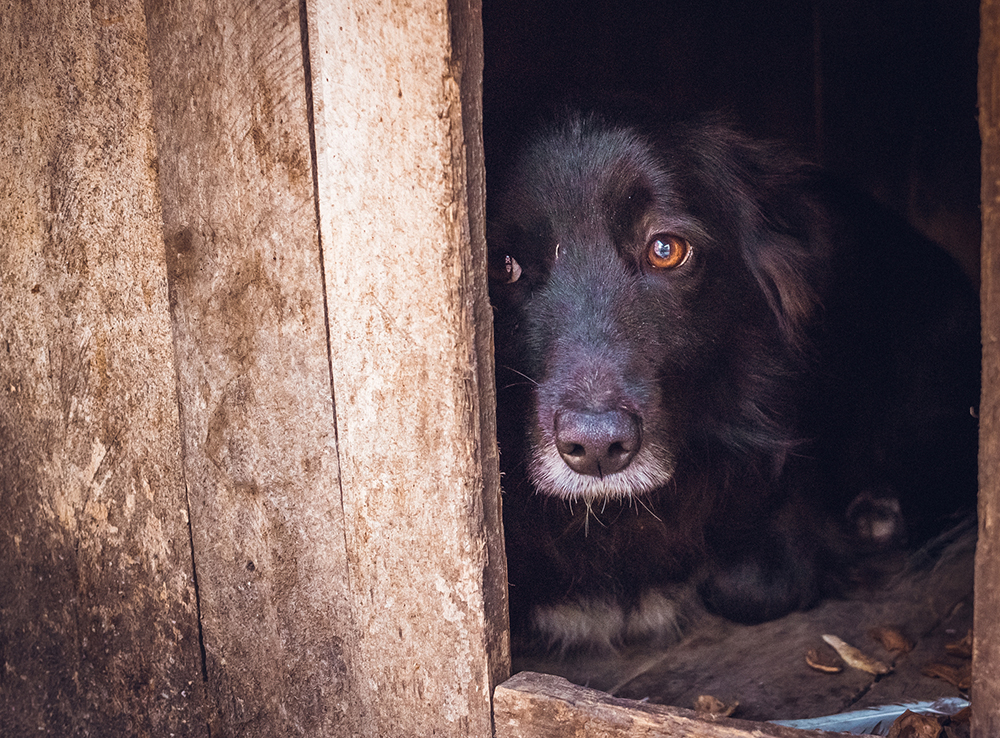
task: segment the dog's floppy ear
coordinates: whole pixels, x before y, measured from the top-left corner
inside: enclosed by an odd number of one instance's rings
[[[793,344],[800,344],[805,328],[819,306],[819,296],[816,285],[818,266],[815,250],[823,246],[809,241],[818,234],[793,235],[772,230],[765,225],[743,243],[744,257],[772,312],[786,341]]]
[[[729,237],[736,241],[742,258],[774,317],[785,341],[791,346],[803,346],[805,328],[818,310],[823,291],[830,239],[828,219],[818,194],[818,170],[782,147],[754,140],[737,131],[728,121],[718,116],[707,116],[679,130],[686,139],[681,145],[694,178],[687,181],[696,201],[713,202],[725,212]]]
[[[731,131],[724,139],[733,155],[723,158],[733,168],[727,173],[731,182],[738,183],[732,189],[742,256],[767,302],[786,341],[795,346],[801,345],[806,327],[819,307],[824,284],[830,237],[828,218],[817,193],[817,170],[779,146],[756,142]]]

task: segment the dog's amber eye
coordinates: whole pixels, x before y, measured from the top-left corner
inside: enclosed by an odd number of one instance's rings
[[[674,269],[684,264],[690,256],[691,247],[688,241],[680,237],[669,234],[657,234],[650,239],[647,245],[646,257],[649,264],[656,269]]]
[[[507,255],[505,256],[504,271],[506,284],[513,283],[517,281],[521,275],[522,271],[521,267],[513,257]]]

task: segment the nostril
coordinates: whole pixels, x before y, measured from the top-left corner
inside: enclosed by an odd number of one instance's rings
[[[610,458],[620,458],[625,457],[634,452],[627,448],[626,445],[620,442],[613,442],[607,451]]]
[[[555,439],[557,449],[566,464],[577,473],[600,477],[617,472],[627,467],[641,446],[641,429],[638,417],[630,413],[619,410],[594,412],[565,410],[558,413],[555,418]]]

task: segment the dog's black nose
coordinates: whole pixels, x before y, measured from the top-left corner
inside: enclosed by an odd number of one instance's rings
[[[615,473],[627,467],[641,446],[641,430],[639,419],[633,414],[618,410],[595,412],[564,410],[555,415],[555,437],[557,449],[567,465],[577,473],[599,477]]]

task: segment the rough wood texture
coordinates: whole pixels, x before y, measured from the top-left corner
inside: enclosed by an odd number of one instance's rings
[[[59,1],[9,4],[0,15],[0,328],[0,663],[0,735],[49,735],[205,736],[197,704],[202,678],[178,421],[150,100],[143,11],[140,3]]]
[[[612,697],[602,692],[574,685],[563,678],[523,671],[495,689],[494,704],[497,738],[563,738],[570,736],[593,738],[611,738],[625,735],[637,738],[677,738],[693,736],[704,738],[817,738],[834,735],[820,731],[805,731],[764,723],[755,723],[723,718],[714,718],[688,710]]]
[[[1000,627],[1000,535],[1000,1],[983,0],[981,6],[981,34],[979,84],[980,111],[979,118],[982,147],[982,199],[983,235],[981,265],[982,284],[983,386],[980,408],[980,472],[979,535],[976,566],[974,671],[973,692],[973,735],[979,738],[1000,735]]]
[[[215,704],[212,736],[344,735],[356,733],[368,707],[352,690],[363,681],[351,672],[352,631],[325,321],[325,310],[312,171],[300,6],[296,0],[278,0],[250,5],[239,2],[150,2],[146,4],[168,263],[184,445],[209,686]]]
[[[510,654],[507,587],[506,556],[502,531],[498,449],[496,441],[496,414],[492,307],[488,299],[487,252],[485,233],[485,168],[482,135],[483,124],[482,93],[483,56],[482,9],[480,0],[450,0],[452,57],[458,62],[464,143],[468,217],[463,223],[469,232],[462,238],[470,243],[472,268],[466,277],[471,278],[475,329],[475,354],[479,359],[476,364],[479,395],[480,437],[483,483],[483,523],[486,533],[486,552],[488,564],[484,571],[484,588],[487,648],[491,669],[490,692],[510,675]]]
[[[483,262],[473,263],[473,252],[483,254],[482,227],[469,219],[482,216],[481,183],[470,188],[466,170],[470,147],[480,147],[478,134],[466,138],[461,90],[477,90],[476,68],[460,56],[464,47],[452,40],[479,34],[475,14],[450,13],[446,0],[401,4],[386,2],[308,3],[321,228],[330,319],[330,337],[351,585],[359,641],[355,656],[366,677],[359,685],[362,701],[372,713],[365,735],[490,735],[490,683],[509,668],[507,638],[483,614],[502,603],[505,563],[500,555],[495,462],[489,411],[481,406],[490,380],[488,342],[476,336],[476,319],[483,323],[486,295]]]

